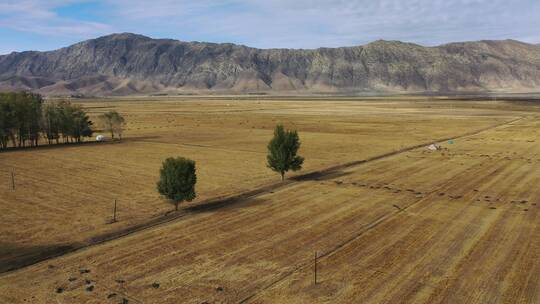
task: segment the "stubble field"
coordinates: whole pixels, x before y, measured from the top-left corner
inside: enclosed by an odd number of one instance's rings
[[[540,245],[538,221],[540,148],[538,106],[498,101],[456,101],[445,99],[410,98],[357,100],[338,98],[304,100],[300,99],[194,98],[146,100],[101,100],[82,103],[93,116],[112,108],[124,114],[128,123],[123,142],[60,147],[1,153],[0,164],[4,170],[0,176],[1,262],[2,270],[15,269],[31,261],[77,248],[81,249],[0,275],[0,303],[120,303],[124,298],[131,303],[458,303],[536,303],[540,301]],[[198,199],[184,206],[180,213],[167,213],[174,208],[158,196],[155,187],[161,162],[168,156],[185,156],[198,161]],[[265,166],[266,145],[277,122],[299,131],[306,166],[284,183]],[[433,152],[413,146],[455,137],[454,144],[442,143],[448,150]],[[109,225],[114,199],[119,202],[119,222]],[[313,284],[313,255],[318,252],[319,284]],[[96,244],[120,231],[133,232],[127,236]],[[16,172],[16,190],[11,190],[10,171]],[[251,194],[226,200],[249,190]]]

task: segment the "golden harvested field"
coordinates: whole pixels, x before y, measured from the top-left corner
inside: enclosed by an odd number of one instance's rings
[[[540,231],[538,214],[540,205],[540,121],[537,106],[505,102],[434,100],[419,98],[350,100],[342,98],[323,100],[280,99],[238,100],[200,97],[170,100],[106,100],[83,103],[93,115],[114,108],[125,115],[128,122],[123,143],[95,144],[0,153],[0,165],[5,169],[0,177],[1,254],[2,270],[16,268],[27,257],[89,245],[74,252],[0,275],[0,303],[121,303],[124,298],[131,303],[540,303]],[[198,167],[198,200],[185,205],[181,213],[162,216],[173,207],[165,203],[154,189],[162,159],[179,155],[195,159]],[[288,176],[299,176],[280,185],[278,176],[265,167],[265,147],[277,122],[298,130],[302,141],[301,153],[306,159],[304,170]],[[93,244],[105,235],[154,221],[162,223],[101,244]],[[442,143],[450,150],[432,152],[423,147],[412,149],[406,148],[453,137],[455,144]],[[115,197],[119,203],[119,222],[108,225]],[[313,283],[313,253],[318,252],[318,284]],[[227,201],[214,200],[248,191],[255,193]],[[10,189],[10,167],[16,171],[16,191]],[[349,164],[306,176],[300,175],[343,164]],[[392,152],[397,153],[365,162],[361,161]]]

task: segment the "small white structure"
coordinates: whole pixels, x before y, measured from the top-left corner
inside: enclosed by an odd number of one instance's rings
[[[432,144],[428,146],[427,149],[431,151],[436,151],[441,149],[440,147],[434,144]]]
[[[101,142],[106,141],[106,137],[103,135],[97,135],[96,137],[96,141]]]

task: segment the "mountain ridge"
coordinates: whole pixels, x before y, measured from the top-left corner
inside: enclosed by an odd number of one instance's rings
[[[87,40],[56,50],[42,52],[36,51],[15,52],[0,56],[0,90],[29,90],[48,95],[84,94],[89,95],[121,95],[163,93],[202,92],[333,93],[384,92],[404,93],[417,92],[438,92],[537,91],[540,86],[540,46],[513,40],[486,40],[467,42],[457,42],[427,47],[407,42],[379,40],[364,45],[333,48],[301,49],[261,49],[229,43],[186,42],[172,39],[155,39],[138,34],[120,33]]]

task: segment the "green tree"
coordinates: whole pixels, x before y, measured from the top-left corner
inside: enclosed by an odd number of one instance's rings
[[[74,141],[81,142],[84,137],[88,137],[92,135],[92,122],[81,106],[73,105],[67,101],[55,103],[44,103],[43,99],[40,95],[26,92],[11,92],[7,93],[0,93],[0,148],[7,149],[11,140],[13,146],[25,147],[28,142],[32,146],[37,146],[41,137],[45,138],[50,145],[54,139],[57,143],[60,135],[64,138],[64,142]]]
[[[112,122],[113,132],[115,132],[118,136],[120,140],[122,139],[123,129],[125,122],[125,120],[123,116],[117,112],[116,111],[112,111],[111,116],[112,114]]]
[[[28,132],[28,138],[30,141],[31,146],[38,146],[41,130],[41,125],[40,125],[42,114],[42,108],[43,100],[40,95],[36,94],[27,93],[28,111],[28,118],[27,122]]]
[[[75,105],[72,110],[73,120],[73,125],[71,129],[71,135],[77,142],[81,142],[84,137],[88,137],[92,136],[93,131],[92,131],[91,127],[93,123],[89,119],[88,115],[83,111],[81,107]]]
[[[49,145],[53,143],[53,139],[57,144],[60,137],[61,125],[60,109],[57,103],[49,103],[44,106],[43,110],[42,127],[44,136],[47,140]]]
[[[303,157],[297,155],[298,150],[300,147],[300,142],[298,134],[296,131],[285,130],[282,125],[277,125],[274,131],[274,136],[268,145],[267,166],[274,171],[280,173],[283,182],[285,173],[291,170],[296,171],[301,169],[304,159]]]
[[[74,110],[69,101],[62,101],[57,104],[58,108],[58,114],[59,122],[58,122],[60,133],[62,134],[63,142],[68,143],[70,142],[70,138],[74,131],[73,131],[75,123],[73,114]]]
[[[178,205],[184,201],[191,201],[196,197],[195,186],[197,179],[196,174],[195,161],[181,157],[175,158],[168,158],[164,161],[160,170],[160,179],[157,184],[157,189],[160,194],[172,201],[175,206],[175,210],[178,210]]]
[[[0,115],[2,131],[0,131],[0,136],[3,136],[4,142],[9,137],[13,142],[13,146],[18,146],[23,148],[29,140],[31,146],[37,146],[41,129],[40,125],[41,115],[41,108],[43,100],[40,95],[27,92],[9,92],[7,93],[0,93],[0,111],[2,112]]]
[[[12,102],[5,98],[4,99],[4,95],[0,95],[0,147],[5,150],[8,146],[10,140],[15,147],[16,141],[15,137],[16,131],[16,123],[15,110]]]
[[[63,137],[64,143],[73,142],[80,142],[82,137],[83,130],[90,127],[92,123],[91,122],[86,114],[79,105],[73,105],[68,101],[61,101],[56,105],[57,109],[58,121],[58,127]]]
[[[99,116],[99,118],[105,131],[111,132],[111,138],[114,139],[116,133],[120,139],[122,138],[123,128],[125,121],[124,117],[116,111],[109,111]]]

